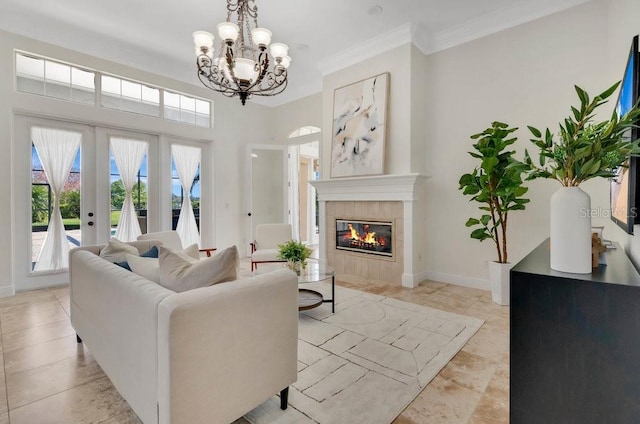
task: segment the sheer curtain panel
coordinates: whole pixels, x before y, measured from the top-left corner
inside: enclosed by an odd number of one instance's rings
[[[111,149],[125,189],[125,199],[123,203],[119,220],[115,236],[119,241],[135,241],[141,232],[136,213],[132,195],[134,186],[137,181],[137,175],[148,148],[148,143],[125,138],[111,137],[110,139]]]
[[[47,230],[47,234],[33,271],[60,270],[68,268],[68,254],[70,250],[60,210],[60,196],[63,190],[75,158],[79,149],[82,137],[80,133],[54,128],[32,127],[31,132],[31,137],[42,165],[53,195],[53,206]]]
[[[197,147],[193,147],[181,145],[172,145],[172,155],[182,188],[183,194],[183,199],[180,213],[176,229],[181,238],[183,246],[188,246],[195,243],[200,244],[200,238],[191,202],[190,193],[196,174],[198,166],[200,163],[201,149]]]

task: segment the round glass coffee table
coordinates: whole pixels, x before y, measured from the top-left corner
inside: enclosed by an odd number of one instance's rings
[[[321,292],[303,288],[299,288],[299,300],[298,298],[299,311],[313,309],[325,303],[331,303],[332,307],[332,313],[335,313],[335,270],[328,266],[322,265],[315,260],[309,260],[304,270],[301,270],[297,277],[299,286],[310,283],[314,283],[321,282],[325,280],[331,279],[331,299],[325,299]],[[254,276],[279,269],[279,266],[285,266],[282,264],[277,264],[262,264],[251,273]]]
[[[328,266],[320,264],[314,261],[308,261],[305,269],[300,271],[298,278],[299,285],[324,281],[331,278],[331,299],[324,299],[323,295],[317,291],[303,288],[299,288],[299,311],[312,309],[317,307],[324,303],[331,303],[333,314],[335,311],[335,270]]]

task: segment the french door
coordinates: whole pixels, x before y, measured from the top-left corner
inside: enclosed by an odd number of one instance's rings
[[[157,202],[155,192],[149,190],[148,182],[154,168],[148,162],[154,162],[157,155],[157,137],[144,134],[16,114],[14,130],[17,142],[14,157],[17,171],[13,182],[14,202],[13,206],[14,226],[17,234],[14,238],[13,262],[14,287],[16,291],[29,290],[68,282],[68,263],[65,257],[69,248],[80,246],[105,243],[113,234],[114,229],[118,224],[118,203],[113,201],[114,188],[118,187],[117,181],[121,174],[114,161],[111,143],[112,138],[141,141],[148,143],[145,169],[141,170],[145,181],[137,186],[139,190],[146,185],[145,201],[144,208],[151,202]],[[63,225],[62,233],[56,232],[57,224]],[[155,217],[150,213],[149,219],[153,221]]]

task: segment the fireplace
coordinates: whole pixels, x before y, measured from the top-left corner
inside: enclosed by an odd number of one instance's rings
[[[336,249],[368,254],[375,255],[393,257],[393,239],[392,235],[393,227],[392,222],[365,221],[344,219],[336,219]]]

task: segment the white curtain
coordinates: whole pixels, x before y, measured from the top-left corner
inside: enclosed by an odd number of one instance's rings
[[[193,184],[200,161],[201,149],[197,147],[193,147],[181,145],[172,145],[172,154],[175,165],[181,184],[183,192],[183,200],[176,230],[180,236],[184,247],[186,247],[195,243],[200,244],[200,238],[190,198],[190,191]]]
[[[133,201],[132,191],[137,180],[137,175],[147,151],[148,145],[146,142],[114,137],[110,138],[111,149],[123,183],[126,192],[115,236],[119,241],[135,241],[141,233]]]
[[[47,230],[47,234],[33,271],[68,269],[68,254],[70,250],[60,210],[60,197],[69,174],[71,167],[79,149],[82,137],[80,133],[54,128],[32,127],[31,132],[31,137],[53,194],[54,203]]]

